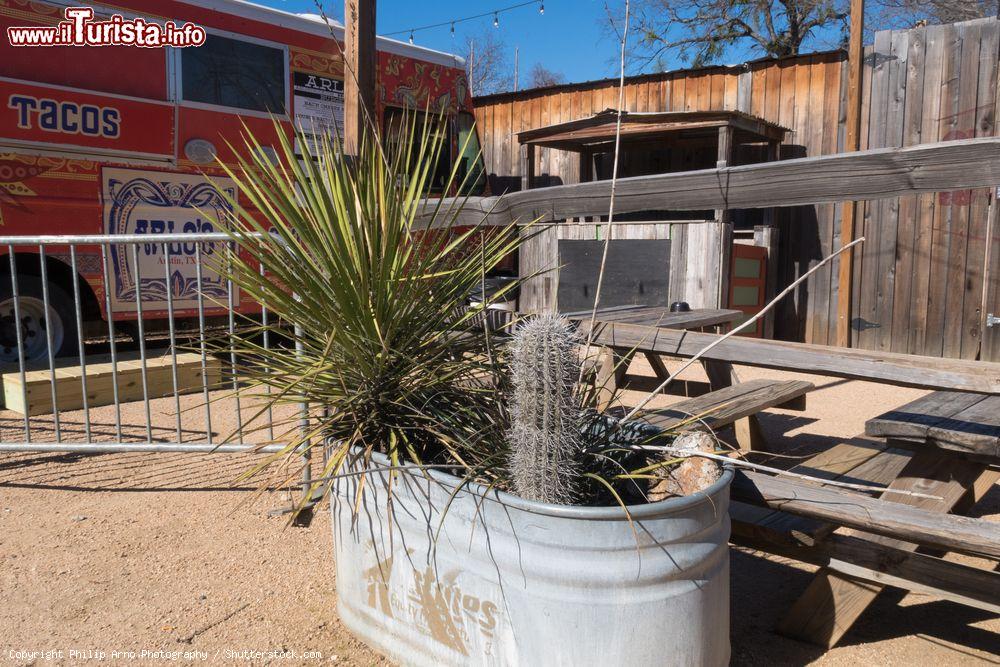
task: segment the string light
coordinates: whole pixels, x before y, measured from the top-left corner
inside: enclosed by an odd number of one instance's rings
[[[544,16],[544,0],[525,0],[519,3],[470,16],[448,20],[438,23],[413,27],[392,32],[382,33],[388,36],[409,35],[412,44],[415,33],[442,27],[450,27],[450,32],[454,37],[456,24],[467,22],[492,16],[494,28],[500,28],[499,14],[522,8],[537,5],[539,14]]]

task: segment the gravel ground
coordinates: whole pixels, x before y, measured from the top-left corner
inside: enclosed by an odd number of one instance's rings
[[[308,527],[294,527],[268,511],[289,505],[288,493],[255,494],[255,484],[235,481],[256,459],[254,455],[122,454],[91,456],[20,454],[0,457],[0,661],[15,664],[79,663],[102,652],[110,663],[130,662],[128,651],[166,652],[146,657],[149,664],[164,664],[171,658],[207,659],[211,663],[252,663],[314,664],[319,660],[364,665],[384,662],[344,628],[336,615],[329,515],[323,507]],[[890,590],[881,595],[834,650],[827,652],[774,634],[774,624],[807,584],[814,568],[736,548],[732,553],[732,640],[734,664],[929,665],[1000,662],[1000,619],[952,603]],[[767,436],[783,453],[802,453],[846,441],[863,431],[864,420],[921,395],[921,391],[742,368],[741,377],[807,377],[821,388],[808,396],[808,412],[772,411],[761,419]],[[185,440],[205,439],[200,395],[182,398]],[[175,423],[173,399],[152,402],[153,438],[172,438]],[[127,404],[121,414],[127,437],[147,440],[143,404]],[[110,407],[91,411],[95,440],[114,437],[116,416]],[[221,401],[212,412],[217,438],[235,427],[237,413],[231,402]],[[0,411],[0,441],[23,440],[21,417]],[[61,424],[65,439],[83,438],[82,414],[66,413]],[[1000,489],[992,489],[975,513],[1000,520]],[[51,420],[35,418],[32,433],[37,440],[52,440]],[[243,403],[246,421],[253,408]],[[31,653],[62,650],[55,656]]]

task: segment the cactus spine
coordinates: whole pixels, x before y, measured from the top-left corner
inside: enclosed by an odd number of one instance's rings
[[[546,503],[571,504],[577,498],[576,489],[580,479],[580,467],[576,459],[582,445],[581,410],[574,390],[580,374],[580,362],[575,331],[566,319],[552,315],[542,315],[527,322],[516,330],[511,346],[510,367],[513,387],[511,417],[512,423],[508,436],[511,451],[509,465],[515,493],[525,499]]]

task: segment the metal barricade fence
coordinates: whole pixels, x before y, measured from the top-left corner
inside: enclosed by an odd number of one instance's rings
[[[6,250],[10,273],[0,281],[0,348],[8,371],[19,376],[23,421],[5,405],[0,452],[279,452],[284,446],[275,442],[274,411],[260,408],[260,396],[248,398],[240,384],[236,344],[239,295],[231,280],[213,270],[205,258],[224,246],[233,249],[233,239],[224,233],[157,234],[0,237],[0,251]],[[136,401],[120,394],[126,368],[130,377],[138,374],[142,410],[137,415]],[[97,368],[94,351],[102,351],[100,388],[111,392],[93,406],[87,381],[98,382],[97,375],[87,370]],[[200,387],[183,386],[178,359],[182,348],[185,362],[200,371]],[[217,338],[229,339],[228,352],[208,345],[210,324],[216,323]],[[224,387],[211,382],[212,369],[225,365],[228,377]],[[51,396],[39,401],[39,373],[48,375]],[[69,411],[60,404],[75,393],[77,381],[82,400]],[[308,429],[308,405],[298,405],[300,428]],[[264,306],[252,310],[265,327],[272,316]],[[82,429],[69,429],[65,414],[72,411],[82,423]],[[73,349],[73,331],[80,342],[71,358],[59,358],[59,352]],[[165,391],[158,379],[155,392],[149,381],[154,370],[157,378],[169,377]],[[262,344],[266,350],[276,343],[265,328]],[[103,421],[96,433],[92,416],[99,410]],[[13,383],[5,383],[5,394],[17,399]],[[151,353],[160,355],[155,369],[150,367]],[[130,330],[132,343],[124,342],[123,329]],[[152,345],[153,333],[160,333],[162,342]],[[253,423],[243,422],[249,406]],[[308,483],[308,465],[304,465],[304,483]]]

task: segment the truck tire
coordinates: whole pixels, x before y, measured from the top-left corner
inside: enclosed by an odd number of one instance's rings
[[[48,312],[45,311],[41,278],[31,275],[20,275],[17,282],[20,304],[21,331],[25,362],[35,364],[48,361],[48,335],[51,335],[54,357],[74,355],[80,347],[72,300],[64,289],[51,282],[48,287]],[[19,360],[14,298],[10,276],[0,278],[0,362],[17,364]]]

